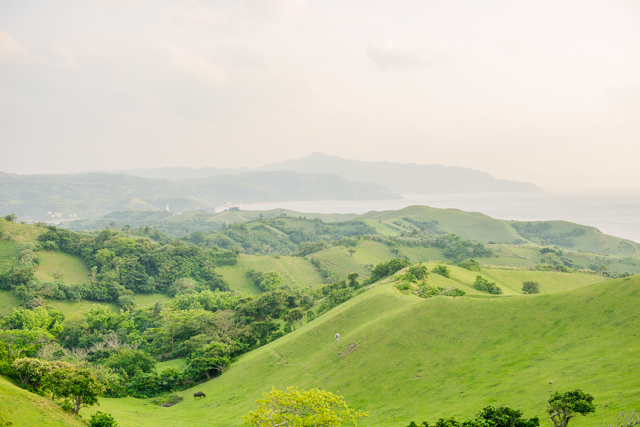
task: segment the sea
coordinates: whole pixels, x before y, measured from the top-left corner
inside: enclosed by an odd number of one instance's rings
[[[361,214],[372,211],[398,210],[411,205],[421,205],[439,208],[453,208],[471,212],[479,212],[494,218],[507,220],[530,221],[563,220],[596,227],[603,233],[635,241],[640,243],[640,191],[565,192],[521,193],[428,194],[403,194],[403,199],[347,201],[317,201],[241,204],[232,205],[245,210],[266,210],[282,208],[305,213],[342,213]]]

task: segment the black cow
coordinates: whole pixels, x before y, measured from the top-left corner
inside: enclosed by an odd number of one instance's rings
[[[194,394],[194,398],[202,397],[206,397],[206,395],[202,392],[197,392],[195,393]]]

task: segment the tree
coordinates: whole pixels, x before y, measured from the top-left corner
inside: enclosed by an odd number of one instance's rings
[[[298,307],[291,310],[289,312],[285,317],[285,321],[286,321],[292,324],[293,330],[295,330],[295,323],[299,321],[301,328],[302,326],[302,320],[304,316],[304,313],[302,309]]]
[[[272,389],[269,393],[263,393],[263,398],[255,402],[259,405],[258,410],[251,412],[244,418],[244,426],[267,427],[285,426],[290,427],[321,427],[340,426],[347,423],[356,424],[356,420],[368,416],[366,412],[354,410],[348,407],[341,397],[330,392],[318,389],[304,390],[299,390],[295,387],[288,387],[286,391]]]
[[[360,284],[359,284],[358,280],[359,276],[359,273],[355,272],[353,272],[347,275],[347,277],[349,282],[349,286],[354,288],[358,288]]]
[[[540,293],[540,288],[539,283],[531,281],[526,281],[524,282],[523,283],[522,292],[526,294],[535,294]]]
[[[102,411],[97,411],[96,413],[92,414],[89,423],[89,427],[118,427],[118,423],[115,420],[110,414],[101,412]]]
[[[524,418],[522,411],[516,410],[503,406],[497,408],[489,406],[482,409],[478,414],[478,418],[485,420],[493,427],[539,427],[539,419],[536,417],[530,419]]]
[[[77,415],[79,411],[82,407],[88,407],[98,403],[98,398],[106,389],[106,385],[97,379],[92,371],[89,367],[81,365],[64,376],[60,380],[60,397],[68,398],[73,407],[73,412]]]
[[[432,270],[433,273],[441,275],[448,278],[450,277],[450,270],[447,266],[438,264]]]
[[[4,217],[5,220],[11,222],[16,222],[17,218],[17,216],[16,214],[12,212]]]
[[[356,252],[355,249],[351,248],[346,252],[348,252],[350,257],[352,257],[355,252]]]
[[[124,348],[121,348],[118,352],[111,355],[107,360],[105,365],[110,368],[117,370],[121,370],[125,372],[131,378],[136,372],[140,371],[144,373],[150,373],[155,371],[156,360],[142,350],[132,350]]]
[[[260,284],[261,289],[266,292],[275,290],[281,286],[284,280],[280,273],[276,271],[267,271],[262,274],[262,281]]]
[[[551,420],[555,427],[566,427],[571,419],[575,417],[579,414],[585,416],[590,413],[596,412],[593,403],[594,398],[591,394],[584,393],[581,389],[577,389],[563,393],[555,392],[548,401],[548,405],[547,412]]]

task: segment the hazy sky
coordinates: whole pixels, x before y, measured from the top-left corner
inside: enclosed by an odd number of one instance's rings
[[[640,187],[640,1],[575,1],[283,0],[154,0],[52,1],[0,0],[0,170],[8,172],[43,173],[164,166],[253,167],[272,162],[305,156],[315,151],[364,160],[467,166],[486,171],[499,178],[530,181],[548,189],[612,187]]]

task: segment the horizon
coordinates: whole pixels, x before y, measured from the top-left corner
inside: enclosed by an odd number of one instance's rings
[[[3,147],[0,169],[12,173],[73,173],[81,170],[144,169],[168,166],[232,168],[257,166],[320,152],[351,159],[464,167],[484,171],[499,179],[530,182],[548,190],[573,189],[638,188],[640,175],[635,163],[640,154],[637,138],[640,133],[640,4],[622,0],[600,4],[539,2],[534,6],[498,0],[481,5],[463,1],[435,4],[412,0],[401,5],[361,0],[346,4],[331,1],[281,0],[222,2],[86,2],[78,5],[68,0],[54,3],[6,1],[0,7],[0,137]]]

